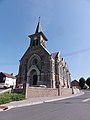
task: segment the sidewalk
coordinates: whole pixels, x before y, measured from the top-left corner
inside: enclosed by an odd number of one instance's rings
[[[83,92],[81,92],[81,93],[69,96],[65,97],[67,96],[62,96],[64,97],[60,96],[48,97],[31,98],[20,101],[11,102],[6,104],[0,105],[1,107],[0,106],[0,111],[2,111],[8,109],[19,107],[23,107],[26,106],[39,104],[49,102],[55,101],[62,100],[69,98],[70,98],[82,95],[85,93]]]

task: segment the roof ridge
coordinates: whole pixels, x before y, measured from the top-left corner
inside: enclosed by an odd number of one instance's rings
[[[16,77],[8,73],[2,72],[0,72],[1,73],[5,75],[7,77],[11,78],[16,79]]]

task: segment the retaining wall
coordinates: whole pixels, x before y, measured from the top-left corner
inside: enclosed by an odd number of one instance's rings
[[[58,89],[48,88],[32,87],[31,87],[27,89],[26,92],[26,98],[30,98],[41,97],[47,97],[58,96]],[[61,96],[68,96],[72,95],[72,89],[70,88],[62,88],[60,94],[61,92]]]
[[[30,88],[28,88],[26,92],[26,98],[30,98],[41,97],[45,97],[58,96],[58,90],[57,89],[49,88],[45,88],[33,87],[35,88],[32,87]]]
[[[70,88],[62,88],[61,91],[61,96],[68,96],[72,95],[72,89]]]

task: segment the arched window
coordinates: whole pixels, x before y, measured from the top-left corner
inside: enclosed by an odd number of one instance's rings
[[[38,39],[34,40],[33,39],[32,46],[37,46],[38,44]]]
[[[28,68],[29,70],[32,65],[35,65],[41,68],[41,60],[40,56],[36,55],[38,54],[33,54],[28,61]]]
[[[33,62],[34,65],[36,65],[38,61],[37,59],[34,59]]]
[[[38,45],[38,39],[36,39],[36,45]]]
[[[35,46],[35,39],[32,43],[32,46]]]

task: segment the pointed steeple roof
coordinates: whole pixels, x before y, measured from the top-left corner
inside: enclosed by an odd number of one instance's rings
[[[38,22],[37,27],[35,33],[35,34],[41,32],[42,32],[42,30],[40,22],[40,16]]]
[[[40,18],[39,16],[38,22],[35,33],[34,34],[27,36],[30,38],[31,38],[38,35],[43,35],[41,36],[45,39],[44,40],[48,41],[48,40],[44,34],[43,34],[40,22]]]

